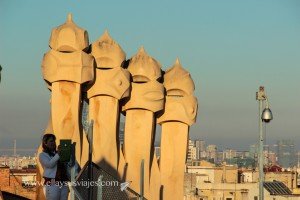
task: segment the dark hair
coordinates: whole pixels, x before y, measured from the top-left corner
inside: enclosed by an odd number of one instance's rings
[[[50,139],[53,138],[51,139],[56,140],[56,136],[54,134],[48,133],[49,134],[45,134],[43,137],[42,142],[42,147],[44,151],[48,151],[48,149],[45,143]]]

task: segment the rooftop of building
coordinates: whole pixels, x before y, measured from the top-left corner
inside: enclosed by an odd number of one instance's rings
[[[263,185],[266,190],[272,195],[292,195],[292,191],[283,183],[278,181],[274,181],[272,182],[264,182]]]

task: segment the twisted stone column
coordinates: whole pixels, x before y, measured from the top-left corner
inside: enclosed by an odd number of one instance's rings
[[[93,139],[93,161],[101,167],[105,169],[113,175],[117,175],[119,147],[118,137],[119,129],[119,120],[120,116],[119,109],[119,100],[129,96],[130,80],[130,74],[127,70],[122,68],[122,65],[125,60],[125,54],[121,48],[110,36],[106,30],[105,33],[96,41],[92,45],[92,51],[91,53],[94,57],[97,64],[95,81],[91,88],[88,90],[89,106],[89,118],[94,120]]]
[[[53,130],[58,142],[61,139],[72,139],[73,142],[76,142],[76,160],[82,165],[81,161],[82,139],[84,137],[80,129],[79,113],[81,97],[81,85],[93,80],[93,64],[94,60],[92,56],[84,52],[88,47],[88,35],[86,31],[78,26],[73,22],[70,14],[69,14],[66,22],[63,24],[53,29],[49,42],[51,50],[46,53],[43,58],[42,67],[43,76],[52,91],[51,96],[52,103],[51,110]]]
[[[177,59],[173,67],[167,70],[164,76],[164,85],[167,93],[164,114],[158,118],[158,123],[162,125],[161,146],[160,168],[161,178],[161,183],[163,186],[163,200],[183,200],[183,193],[184,173],[187,149],[189,126],[195,123],[197,111],[197,99],[193,96],[194,86],[193,80],[191,78],[189,73],[183,69],[178,59]]]
[[[125,152],[125,159],[128,164],[126,175],[126,181],[131,181],[130,187],[137,192],[140,192],[140,170],[141,162],[144,158],[144,187],[145,197],[149,200],[149,189],[151,162],[153,155],[153,148],[155,125],[156,122],[155,113],[163,109],[164,103],[164,89],[162,84],[157,81],[161,78],[161,73],[160,64],[154,59],[148,55],[142,47],[135,56],[130,59],[128,69],[132,76],[133,81],[130,99],[123,107],[123,111],[126,111],[124,148]]]

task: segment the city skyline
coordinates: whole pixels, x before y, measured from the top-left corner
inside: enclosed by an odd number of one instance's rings
[[[110,2],[102,4],[95,1],[72,3],[57,1],[47,2],[29,1],[25,2],[2,0],[0,4],[0,24],[1,28],[0,45],[0,57],[2,69],[2,75],[0,87],[0,148],[9,148],[15,139],[22,141],[19,148],[34,148],[38,146],[49,117],[49,100],[50,94],[42,77],[40,66],[52,28],[64,23],[67,13],[72,12],[75,23],[89,31],[90,43],[96,40],[107,29],[115,40],[119,43],[126,53],[128,59],[137,52],[138,48],[143,45],[148,53],[159,61],[165,70],[174,63],[177,55],[185,68],[190,72],[196,87],[195,93],[199,101],[199,113],[197,123],[191,127],[190,138],[202,138],[212,144],[240,149],[255,143],[258,139],[258,104],[255,99],[255,93],[260,85],[265,85],[275,119],[267,127],[267,143],[273,143],[284,138],[294,140],[297,151],[300,146],[298,116],[300,112],[298,100],[300,96],[298,92],[300,53],[300,17],[299,13],[300,3],[296,1],[255,1],[244,3],[234,0],[216,3],[200,1],[182,2],[177,1],[167,2],[145,2],[135,1],[127,3],[121,2],[117,4]],[[55,6],[59,2],[60,6]]]
[[[0,148],[1,153],[0,156],[34,156],[36,152],[36,148],[20,148],[17,146],[17,142],[15,139],[12,144],[7,148]],[[215,146],[217,151],[218,152],[222,152],[228,150],[233,150],[239,152],[249,152],[251,153],[252,148],[256,148],[255,152],[256,151],[257,151],[258,146],[257,142],[256,144],[250,144],[246,147],[243,149],[237,149],[230,146],[223,147],[223,145],[219,146],[216,144],[207,142],[207,141],[198,138],[196,139],[191,139],[190,137],[189,141],[195,142],[198,141],[205,142],[202,144],[205,148],[204,151],[206,151],[208,146]],[[291,142],[293,142],[289,140],[280,140],[276,141],[276,143],[264,145],[265,152],[267,148],[269,150],[268,151],[277,153],[277,149],[278,143],[287,142],[285,141]],[[300,149],[294,149],[295,156],[296,154],[300,154]],[[160,144],[157,140],[154,145],[156,147],[160,148]],[[120,140],[120,145],[122,145],[122,140]]]

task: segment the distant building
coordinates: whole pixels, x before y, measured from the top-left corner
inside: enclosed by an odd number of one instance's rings
[[[251,169],[255,168],[255,162],[253,158],[249,157],[233,157],[235,158],[227,159],[226,160],[226,164],[236,166],[239,168],[253,168]]]
[[[195,140],[195,146],[197,149],[198,147],[200,151],[205,151],[205,141],[203,140]]]
[[[192,160],[192,153],[194,146],[194,141],[190,140],[188,142],[188,147],[187,160]]]
[[[86,96],[83,97],[82,107],[81,120],[83,128],[86,133],[88,132],[89,124],[89,107],[88,100]],[[84,95],[86,95],[85,93]]]
[[[187,160],[191,161],[192,160],[197,160],[197,155],[200,155],[197,153],[197,149],[195,145],[195,141],[191,140],[189,140],[188,149]]]
[[[160,148],[161,147],[158,146],[154,147],[154,151],[157,158],[161,157],[160,156]]]
[[[298,166],[296,173],[297,171],[297,177],[296,184],[297,182],[297,187],[300,188],[300,169]]]
[[[191,156],[190,159],[193,160],[197,160],[197,148],[195,147],[191,147],[190,150],[191,155],[190,153]]]
[[[203,140],[195,140],[194,143],[195,141],[196,153],[196,159],[199,160],[206,157],[205,146],[205,141]]]
[[[268,151],[268,160],[269,164],[275,165],[277,162],[277,157],[275,152],[270,151],[269,153]]]
[[[124,135],[125,123],[124,122],[120,122],[119,129],[119,139],[120,145],[121,147],[124,143]]]
[[[24,156],[20,157],[21,156],[14,157],[16,156],[1,156],[0,159],[0,167],[8,167],[11,169],[22,169],[35,168],[36,164],[36,156],[27,156],[29,157]]]
[[[244,158],[249,157],[251,157],[249,155],[249,151],[237,151],[236,153],[236,157]]]
[[[227,149],[223,151],[223,160],[230,159],[237,157],[237,151],[232,149]]]
[[[295,159],[294,142],[291,140],[281,140],[277,142],[277,150],[278,160],[278,164],[284,168],[287,168],[295,166]]]
[[[223,152],[222,151],[218,151],[216,154],[216,159],[215,163],[221,164],[223,161]]]
[[[217,146],[212,144],[210,145],[208,145],[206,149],[207,156],[208,160],[215,162],[216,162],[217,158]]]
[[[254,145],[250,145],[249,154],[249,156],[255,159],[257,159],[258,155],[257,157],[258,153],[258,145],[256,144],[252,144]]]
[[[274,157],[272,156],[276,156],[276,154],[274,155],[270,150],[270,149],[269,145],[264,145],[263,156],[264,154],[264,162],[265,166],[267,164],[276,164],[272,161],[274,161]],[[256,144],[254,144],[250,146],[249,153],[249,157],[253,158],[255,161],[257,165],[258,162],[258,158],[259,146]],[[269,157],[270,155],[272,160],[270,162]],[[272,153],[269,155],[270,151]]]
[[[201,161],[198,165],[187,166],[185,176],[185,182],[184,186],[185,196],[185,200],[214,200],[239,200],[254,199],[258,200],[259,192],[258,188],[259,172],[252,169],[240,169],[234,166],[222,165],[224,166],[216,166],[205,161]],[[265,172],[264,193],[265,200],[300,200],[300,190],[296,183],[296,175],[295,171],[283,172],[280,171],[276,172]]]

